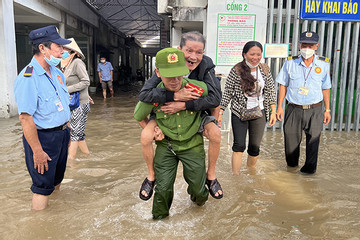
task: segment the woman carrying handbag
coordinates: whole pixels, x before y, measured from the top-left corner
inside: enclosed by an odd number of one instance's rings
[[[78,147],[79,147],[82,152],[89,155],[89,150],[86,143],[85,138],[85,130],[88,114],[90,111],[90,106],[89,101],[93,100],[89,96],[88,91],[88,87],[90,84],[90,80],[86,68],[84,61],[85,57],[81,50],[74,39],[70,38],[72,42],[68,45],[64,45],[64,49],[68,51],[69,56],[61,61],[61,68],[64,73],[68,90],[70,95],[74,95],[74,98],[77,98],[75,93],[79,93],[78,96],[78,108],[74,102],[74,106],[71,107],[71,117],[70,122],[71,130],[70,134],[71,138],[71,143],[69,147],[69,153],[68,159],[75,159]]]
[[[276,97],[274,81],[269,69],[268,65],[259,63],[261,62],[263,51],[262,45],[256,41],[250,41],[245,44],[242,52],[243,60],[235,65],[231,70],[227,78],[220,107],[219,123],[222,124],[222,114],[225,109],[231,100],[231,118],[234,142],[232,148],[233,152],[232,157],[232,174],[239,175],[242,161],[242,155],[246,148],[246,137],[248,131],[249,133],[249,139],[247,153],[248,153],[247,164],[248,167],[255,167],[260,150],[260,146],[266,122],[269,122],[269,126],[273,126],[276,121]]]

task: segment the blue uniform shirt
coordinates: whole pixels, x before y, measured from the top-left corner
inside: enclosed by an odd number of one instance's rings
[[[33,67],[32,75],[27,72],[28,77],[24,76],[24,72],[26,71],[27,67],[22,70],[16,79],[14,86],[15,100],[17,104],[19,114],[24,113],[31,115],[38,129],[44,129],[53,128],[64,124],[69,121],[71,115],[69,107],[69,94],[66,86],[64,74],[58,68],[50,66],[50,70],[52,79],[48,76],[43,68],[35,58],[33,57],[29,65]],[[59,101],[61,103],[63,110],[59,111]]]
[[[301,56],[292,58],[290,56],[284,64],[276,79],[276,82],[287,87],[286,98],[288,102],[299,105],[308,105],[317,103],[322,101],[323,97],[322,90],[331,88],[330,69],[330,63],[325,61],[325,58],[319,57],[315,54],[313,62],[309,67],[306,67]],[[303,89],[309,89],[307,94],[301,94],[301,92],[304,93]]]
[[[111,72],[113,69],[112,65],[111,64],[111,63],[106,61],[105,64],[101,63],[98,64],[97,72],[101,72],[101,80],[104,81],[110,81],[111,79]]]

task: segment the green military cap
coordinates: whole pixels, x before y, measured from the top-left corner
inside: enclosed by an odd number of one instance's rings
[[[189,73],[189,69],[186,67],[185,62],[185,58],[184,54],[181,50],[174,48],[167,48],[160,50],[156,55],[156,67],[159,71],[160,75],[164,77],[176,77],[185,75]]]

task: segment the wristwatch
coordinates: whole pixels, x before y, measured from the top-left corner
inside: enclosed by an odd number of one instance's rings
[[[330,109],[326,109],[325,112],[329,112],[330,114],[331,110]]]

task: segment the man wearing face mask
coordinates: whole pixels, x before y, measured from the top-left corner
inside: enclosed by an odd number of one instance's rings
[[[23,131],[23,141],[26,165],[33,182],[31,189],[33,193],[32,206],[33,210],[41,210],[47,207],[49,195],[55,190],[59,189],[65,173],[68,151],[68,146],[70,138],[70,129],[66,126],[70,118],[69,99],[69,94],[65,82],[65,78],[63,74],[56,66],[60,63],[64,50],[62,45],[69,44],[71,41],[61,38],[56,27],[52,25],[31,31],[29,35],[33,45],[33,57],[29,65],[22,70],[16,79],[14,86],[15,100],[18,107],[19,119],[21,123]]]
[[[300,149],[300,145],[302,138],[302,130],[306,135],[306,159],[305,164],[300,170],[301,173],[312,174],[316,172],[320,136],[323,126],[323,122],[326,126],[330,121],[331,117],[330,112],[330,90],[331,86],[330,71],[330,59],[316,55],[315,52],[318,47],[319,36],[314,32],[307,31],[301,34],[299,43],[301,55],[289,57],[275,80],[280,84],[278,100],[277,118],[280,122],[283,118],[283,110],[282,106],[285,96],[288,103],[285,113],[284,120],[284,134],[286,162],[289,167],[297,167],[299,162]],[[323,101],[325,108],[325,113],[321,108]]]
[[[100,82],[102,86],[103,90],[103,95],[104,99],[106,99],[106,95],[107,87],[108,85],[110,92],[112,98],[114,95],[113,86],[112,81],[113,83],[113,68],[110,62],[106,61],[106,59],[105,57],[101,57],[100,59],[100,63],[98,65],[97,69],[99,76]]]

